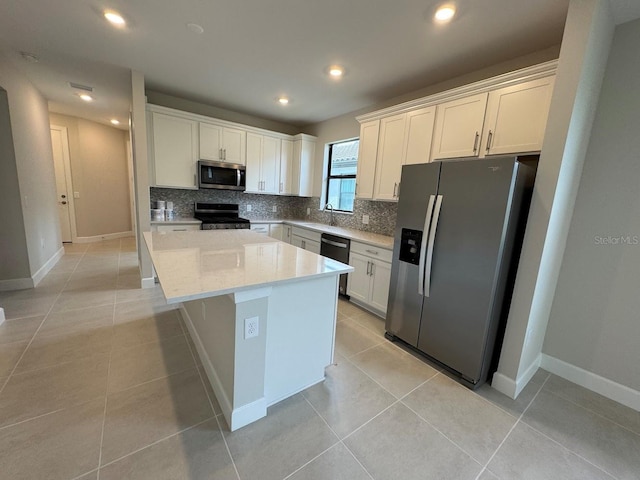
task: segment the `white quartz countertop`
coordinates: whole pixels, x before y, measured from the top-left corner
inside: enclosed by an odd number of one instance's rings
[[[168,303],[175,303],[225,294],[317,277],[336,275],[354,271],[353,267],[248,230],[232,230],[180,232],[143,232],[161,286]]]
[[[394,238],[392,237],[363,231],[354,229],[334,226],[301,220],[292,220],[284,219],[277,220],[259,219],[261,220],[250,219],[251,223],[255,224],[276,223],[283,223],[308,229],[323,233],[327,233],[339,236],[370,245],[381,248],[389,249],[393,249]]]
[[[192,224],[195,225],[199,225],[202,223],[201,221],[191,217],[177,217],[172,220],[166,221],[151,221],[150,224],[153,225],[188,225]]]

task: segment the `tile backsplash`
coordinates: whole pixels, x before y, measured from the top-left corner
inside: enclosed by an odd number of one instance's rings
[[[320,210],[320,197],[307,198],[303,197],[253,194],[235,191],[215,190],[188,190],[150,187],[150,199],[153,208],[157,200],[173,201],[176,216],[183,217],[194,217],[194,202],[231,203],[237,203],[240,207],[240,216],[252,220],[285,219],[307,220],[320,223],[329,223],[329,212]],[[334,212],[334,222],[338,226],[356,229],[389,236],[393,235],[396,220],[397,204],[392,202],[384,202],[361,200],[355,200],[353,214]],[[362,222],[362,215],[369,215],[369,224],[365,226]],[[247,212],[247,205],[251,205],[251,212]],[[307,216],[307,208],[311,212]],[[272,208],[277,208],[275,213]]]

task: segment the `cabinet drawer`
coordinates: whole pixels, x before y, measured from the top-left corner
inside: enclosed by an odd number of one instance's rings
[[[259,233],[267,234],[268,235],[270,230],[269,228],[269,224],[251,224],[250,226],[250,230]]]
[[[200,225],[194,224],[186,224],[184,225],[156,225],[152,226],[152,231],[164,232],[177,231],[186,231],[199,230],[201,229]]]
[[[390,250],[361,243],[355,241],[351,241],[351,252],[356,253],[381,260],[382,261],[391,263],[392,259],[392,250]]]
[[[294,226],[292,228],[292,234],[301,237],[320,243],[321,239],[321,233],[314,231]]]

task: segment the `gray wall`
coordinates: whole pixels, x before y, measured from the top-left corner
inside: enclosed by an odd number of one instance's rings
[[[47,102],[40,92],[0,53],[0,85],[7,91],[18,180],[21,196],[21,205],[29,262],[29,270],[32,276],[51,259],[61,247],[59,220],[56,201],[56,190]],[[1,228],[20,228],[20,225],[11,222]],[[16,249],[16,255],[25,247],[21,246]],[[13,255],[14,249],[9,254]]]
[[[0,200],[3,206],[0,210],[0,225],[4,226],[0,230],[0,250],[1,254],[0,269],[0,281],[30,277],[29,263],[25,231],[21,205],[21,198],[14,149],[7,94],[5,90],[0,87]]]
[[[640,245],[622,244],[618,237],[631,236],[632,243],[640,237],[640,137],[639,132],[640,118],[640,19],[617,27],[609,59],[575,207],[543,348],[543,353],[640,391],[640,350],[638,342],[640,338]]]
[[[73,190],[80,192],[80,198],[74,200],[77,233],[78,237],[89,237],[115,233],[128,232],[132,230],[131,224],[128,164],[126,144],[129,134],[125,131],[80,118],[52,113],[50,116],[51,124],[66,127],[68,134]]]

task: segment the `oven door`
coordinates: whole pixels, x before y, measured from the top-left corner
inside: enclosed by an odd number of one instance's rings
[[[220,189],[244,191],[246,189],[245,166],[241,165],[207,161],[198,161],[198,170],[199,188]]]

